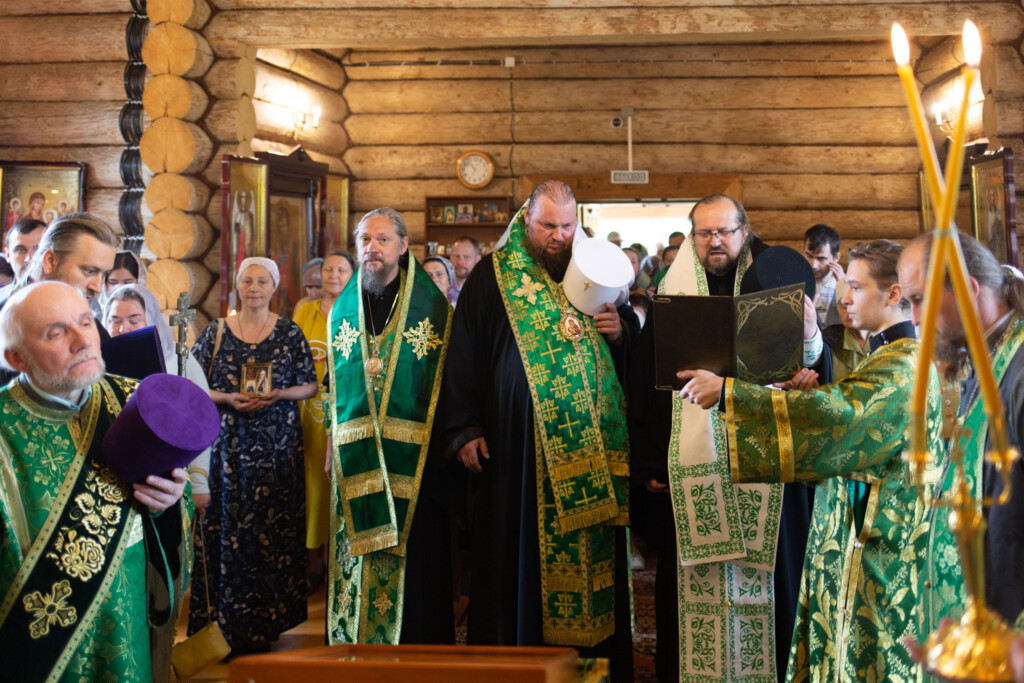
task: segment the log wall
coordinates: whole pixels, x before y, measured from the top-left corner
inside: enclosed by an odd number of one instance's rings
[[[125,32],[132,9],[129,1],[85,3],[66,1],[48,2],[46,9],[23,6],[33,3],[0,2],[0,34],[7,36],[0,44],[0,159],[11,161],[83,161],[88,165],[85,180],[85,209],[95,213],[116,228],[119,224],[118,205],[124,185],[119,174],[118,164],[125,144],[118,125],[119,113],[126,100],[124,75],[127,58]],[[32,36],[32,40],[17,39]]]
[[[1013,149],[1016,221],[1018,250],[1018,264],[1024,264],[1024,113],[1024,55],[1021,42],[1001,40],[986,30],[983,34],[983,55],[980,72],[981,91],[984,96],[983,102],[972,104],[968,112],[967,127],[970,139],[988,140],[988,150],[992,151],[1007,147]],[[925,51],[917,65],[916,73],[923,84],[922,100],[929,112],[934,102],[951,95],[959,99],[963,91],[954,86],[964,64],[961,42],[958,37],[948,37]],[[931,132],[936,141],[944,139],[948,134],[932,123]],[[961,229],[970,232],[969,218],[960,211],[958,215]],[[964,172],[969,179],[970,171],[967,167]]]
[[[623,107],[633,107],[634,167],[657,173],[742,173],[743,197],[755,230],[772,242],[798,242],[807,228],[821,220],[835,226],[846,241],[884,236],[907,240],[919,231],[917,177],[919,159],[888,43],[859,43],[518,49],[394,52],[353,51],[344,60],[349,81],[343,92],[351,113],[345,125],[351,143],[343,158],[353,173],[352,209],[355,215],[386,202],[405,213],[415,242],[422,242],[424,196],[471,194],[454,178],[454,162],[466,149],[484,149],[495,159],[495,181],[475,194],[513,194],[516,203],[525,199],[524,175],[602,173],[627,167],[626,129],[610,125]],[[503,66],[507,56],[515,57],[516,67]]]

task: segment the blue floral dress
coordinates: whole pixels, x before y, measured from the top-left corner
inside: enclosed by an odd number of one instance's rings
[[[266,648],[279,634],[307,620],[305,524],[305,480],[302,433],[298,404],[293,401],[279,401],[254,413],[240,413],[230,406],[220,405],[221,433],[211,449],[209,478],[211,502],[195,534],[196,553],[189,616],[189,635],[208,624],[202,551],[205,540],[210,602],[231,649],[241,652]],[[280,318],[267,338],[257,344],[244,343],[226,327],[211,369],[211,359],[219,322],[213,322],[201,333],[192,350],[196,359],[208,373],[210,389],[227,393],[238,392],[242,363],[272,363],[272,387],[281,389],[317,381],[310,348],[300,328],[288,319]]]

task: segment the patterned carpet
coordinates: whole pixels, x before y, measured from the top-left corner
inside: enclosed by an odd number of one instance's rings
[[[643,540],[634,540],[645,561],[645,569],[632,571],[633,587],[633,601],[635,622],[634,631],[634,679],[636,683],[647,683],[656,681],[654,658],[656,639],[656,627],[654,607],[655,577],[657,565],[656,555],[647,552]]]

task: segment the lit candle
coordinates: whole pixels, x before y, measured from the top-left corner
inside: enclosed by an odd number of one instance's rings
[[[939,208],[944,188],[934,147],[926,122],[923,106],[910,63],[910,48],[906,33],[898,23],[892,25],[891,38],[894,56],[898,66],[898,72],[904,88],[915,134],[922,161],[928,191],[934,207]]]

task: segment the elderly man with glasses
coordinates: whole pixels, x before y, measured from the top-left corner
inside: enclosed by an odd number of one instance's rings
[[[654,391],[653,326],[647,324],[631,374],[630,414],[631,468],[638,519],[649,542],[659,553],[655,592],[658,639],[655,661],[659,680],[680,680],[681,673],[711,675],[727,680],[757,674],[758,681],[784,674],[793,630],[800,577],[809,526],[812,494],[804,484],[763,486],[756,490],[732,486],[726,469],[724,476],[705,473],[728,461],[727,435],[722,417],[715,409],[708,413],[680,399],[677,392]],[[693,229],[659,287],[660,293],[708,296],[736,296],[743,277],[767,246],[752,233],[744,207],[733,197],[717,193],[700,199],[689,214]],[[743,543],[735,544],[727,528],[715,544],[699,544],[694,528],[708,525],[708,512],[725,511],[731,500],[739,503]],[[813,303],[805,300],[804,365],[815,366],[829,380],[831,367],[818,365],[827,361]]]

